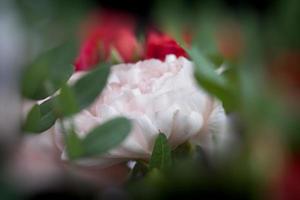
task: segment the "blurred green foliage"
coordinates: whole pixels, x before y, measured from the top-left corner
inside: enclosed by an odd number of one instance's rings
[[[237,11],[223,4],[223,1],[195,1],[189,2],[174,0],[170,1],[158,1],[153,13],[153,22],[177,39],[181,45],[185,47],[195,65],[195,76],[199,86],[222,101],[228,114],[233,114],[239,118],[235,136],[240,139],[239,148],[229,159],[213,161],[200,149],[190,144],[182,145],[171,151],[164,134],[160,134],[156,139],[151,158],[149,162],[137,160],[126,187],[133,199],[145,199],[189,198],[195,195],[200,198],[259,199],[268,186],[266,183],[272,170],[259,169],[259,162],[256,156],[256,150],[263,156],[266,151],[257,144],[256,139],[265,136],[266,149],[271,148],[295,152],[300,152],[299,120],[298,107],[290,104],[283,95],[282,91],[274,86],[270,63],[278,54],[288,51],[299,52],[300,42],[300,27],[298,23],[300,16],[300,0],[275,0],[271,7],[262,14],[258,14],[255,10],[244,7]],[[69,2],[56,0],[48,1],[18,0],[18,5],[30,34],[29,44],[34,48],[34,41],[41,39],[39,51],[45,51],[24,72],[22,83],[22,96],[36,100],[52,95],[60,88],[60,93],[48,100],[32,107],[22,128],[27,132],[42,132],[51,127],[57,119],[62,120],[69,118],[92,103],[102,91],[109,74],[109,64],[104,64],[80,79],[72,86],[65,84],[72,72],[72,64],[76,50],[75,46],[64,46],[56,47],[68,38],[75,36],[80,22],[86,12],[93,7],[93,3],[79,0]],[[79,138],[73,127],[69,128],[60,123],[65,133],[68,156],[75,159],[103,154],[123,141],[131,129],[130,120],[123,118],[115,118],[94,129],[84,138]],[[228,24],[235,24],[229,29],[229,43],[222,47],[223,33]],[[185,42],[183,36],[186,32],[190,32],[192,36],[191,48]],[[267,146],[269,142],[278,137],[282,146]],[[275,161],[266,156],[264,160],[270,167]],[[221,66],[225,69],[220,75],[216,72]],[[233,51],[230,45],[238,45]],[[226,56],[226,51],[231,54]],[[240,35],[240,39],[235,34]]]
[[[195,67],[195,77],[201,87],[202,87],[207,91],[208,91],[213,95],[214,95],[220,99],[224,105],[226,109],[231,110],[237,103],[235,97],[235,88],[230,85],[229,84],[227,80],[222,76],[221,76],[215,71],[216,67],[214,67],[212,62],[211,62],[199,52],[199,50],[195,48],[193,48],[189,51],[188,51],[190,56],[194,63]]]
[[[76,42],[69,42],[54,48],[47,51],[41,55],[32,63],[24,69],[23,78],[21,83],[23,96],[35,100],[39,100],[43,99],[52,95],[69,79],[73,72],[73,67],[72,63],[76,55],[77,51],[76,45],[73,44]]]

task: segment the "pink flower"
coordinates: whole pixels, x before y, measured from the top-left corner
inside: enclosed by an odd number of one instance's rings
[[[178,45],[176,41],[169,36],[165,34],[159,33],[155,31],[150,31],[148,34],[146,41],[145,53],[144,57],[147,59],[154,58],[159,59],[163,61],[167,55],[172,54],[176,56],[176,57],[180,57],[180,56],[188,58],[188,56],[184,49]]]
[[[111,73],[106,86],[104,90],[98,98],[89,108],[85,109],[73,117],[76,132],[78,133],[79,137],[85,137],[88,132],[96,126],[101,124],[108,120],[118,116],[124,116],[130,119],[133,123],[133,130],[121,145],[105,154],[95,158],[79,160],[79,163],[86,165],[92,165],[96,164],[107,165],[133,159],[141,159],[146,160],[150,157],[152,150],[154,141],[159,132],[163,132],[167,137],[170,145],[174,148],[187,141],[203,145],[203,147],[210,149],[214,144],[212,138],[219,135],[224,128],[226,118],[222,105],[211,97],[196,84],[193,73],[193,65],[190,61],[183,57],[177,58],[173,55],[169,55],[164,62],[156,59],[151,59],[138,62],[134,64],[122,64],[111,66]],[[67,159],[63,143],[57,138],[61,138],[61,133],[60,126],[56,124],[55,131],[58,145],[63,152],[62,158]],[[71,80],[74,81],[84,73],[75,73]]]
[[[118,52],[122,61],[126,62],[130,62],[135,60],[139,53],[140,48],[135,36],[135,23],[132,17],[126,14],[110,11],[102,11],[100,14],[96,13],[89,19],[87,24],[82,28],[86,31],[83,33],[84,37],[80,50],[79,54],[75,61],[75,71],[88,70],[103,60],[107,60],[111,58],[111,52],[113,48]]]

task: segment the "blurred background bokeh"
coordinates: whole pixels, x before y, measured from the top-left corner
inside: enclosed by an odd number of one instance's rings
[[[300,65],[300,1],[296,0],[187,0],[183,1],[171,0],[162,1],[138,0],[75,0],[71,1],[51,0],[0,0],[0,171],[0,199],[52,199],[58,197],[66,199],[146,199],[158,199],[198,197],[200,199],[300,199]],[[136,18],[138,27],[135,34],[142,42],[148,29],[153,27],[169,34],[186,48],[196,47],[217,67],[222,65],[226,67],[224,74],[230,85],[224,90],[215,90],[208,84],[207,90],[222,100],[232,123],[232,138],[228,150],[217,154],[218,159],[211,160],[199,149],[197,160],[180,162],[168,173],[163,175],[152,173],[144,180],[138,175],[129,179],[127,166],[119,166],[107,170],[91,169],[81,169],[76,166],[68,166],[60,162],[58,151],[49,138],[42,136],[24,135],[20,129],[25,110],[25,103],[20,94],[19,81],[24,67],[42,52],[53,47],[70,38],[80,38],[83,23],[92,11],[106,9],[129,13]]]

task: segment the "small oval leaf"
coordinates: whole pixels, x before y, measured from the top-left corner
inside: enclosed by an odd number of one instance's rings
[[[171,166],[172,162],[171,152],[171,148],[168,143],[166,136],[162,133],[159,133],[158,137],[156,138],[149,165],[150,170],[154,169],[155,168],[163,170],[165,170],[169,167]]]
[[[83,140],[83,147],[85,152],[84,156],[93,156],[102,154],[113,148],[121,143],[127,136],[131,130],[131,122],[127,119],[123,117],[117,117],[97,127],[88,134]]]
[[[64,84],[61,88],[58,96],[57,99],[58,100],[56,105],[57,107],[56,109],[59,116],[69,116],[76,113],[80,111],[79,108],[79,106],[73,91],[71,87],[66,84]]]
[[[66,134],[66,148],[68,155],[69,159],[73,160],[82,157],[84,154],[84,150],[81,139],[78,136],[74,131],[75,130],[70,130],[68,134]]]
[[[31,109],[27,116],[25,123],[23,125],[23,130],[25,131],[29,131],[29,132],[36,129],[37,125],[38,124],[41,117],[40,110],[39,106],[38,105],[34,105]]]
[[[80,110],[90,105],[101,93],[101,92],[106,85],[107,80],[110,72],[110,69],[109,64],[102,64],[97,68],[86,75],[80,79],[71,87],[73,91],[79,106]]]
[[[32,108],[28,114],[24,124],[23,125],[23,130],[27,132],[36,133],[40,133],[45,131],[51,127],[55,122],[56,121],[56,117],[53,110],[53,105],[54,99],[50,99],[46,101],[39,105],[37,104]]]

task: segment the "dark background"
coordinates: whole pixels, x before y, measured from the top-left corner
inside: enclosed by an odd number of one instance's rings
[[[151,11],[157,3],[164,3],[168,2],[172,3],[177,1],[175,0],[172,1],[168,0],[163,1],[147,0],[121,0],[123,1],[117,0],[94,0],[90,1],[96,6],[100,6],[106,8],[115,9],[120,10],[127,11],[137,16],[140,20],[149,21],[150,15],[151,15]],[[187,7],[192,9],[194,5],[209,4],[219,4],[223,5],[228,8],[233,12],[237,12],[245,8],[250,9],[261,15],[263,15],[274,5],[271,3],[275,1],[269,0],[185,0],[184,3]]]

